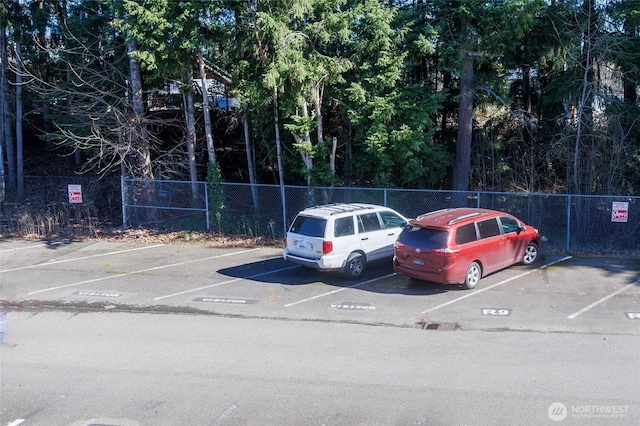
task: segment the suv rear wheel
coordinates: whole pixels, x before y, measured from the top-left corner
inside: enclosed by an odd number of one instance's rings
[[[350,254],[347,260],[342,272],[345,278],[353,280],[358,278],[364,273],[365,267],[365,259],[363,255],[359,252],[355,252]]]
[[[476,262],[469,263],[465,277],[465,281],[464,284],[466,289],[472,289],[476,287],[481,277],[482,273],[480,265]]]

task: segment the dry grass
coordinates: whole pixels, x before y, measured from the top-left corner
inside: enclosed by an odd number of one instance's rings
[[[184,244],[226,246],[254,247],[259,246],[268,246],[279,247],[284,245],[282,240],[264,237],[258,237],[242,235],[223,235],[211,232],[179,231],[164,231],[144,229],[123,229],[112,228],[99,231],[97,238],[101,240],[114,241],[127,241],[148,242],[170,244]]]
[[[211,232],[183,231],[167,231],[147,229],[124,229],[103,223],[98,219],[95,210],[90,206],[75,206],[61,205],[50,207],[43,211],[25,206],[15,209],[4,216],[12,219],[1,222],[0,230],[0,238],[5,238],[36,240],[71,240],[76,241],[95,240],[174,244],[196,244],[222,246],[239,246],[243,247],[268,246],[281,247],[284,241],[275,238],[246,235],[227,235]]]

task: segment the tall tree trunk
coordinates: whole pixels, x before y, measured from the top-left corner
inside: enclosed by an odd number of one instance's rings
[[[57,11],[57,15],[63,27],[67,27],[67,11],[68,13],[67,4],[67,0],[62,0]],[[74,160],[76,167],[80,168],[82,164],[82,151],[77,145],[74,150]],[[54,144],[49,140],[50,127],[50,121],[46,119],[44,125],[47,148],[52,149]],[[67,112],[70,116],[74,115],[73,97],[70,93],[67,100],[68,111]],[[66,74],[67,84],[71,85],[72,79],[72,72],[70,64],[67,63],[66,70]],[[47,102],[43,108],[43,115],[48,115],[48,110],[49,106]]]
[[[321,83],[317,83],[314,88],[313,101],[316,115],[317,131],[317,143],[320,144],[324,143],[323,124],[323,118],[321,106],[322,106],[323,87]]]
[[[301,135],[297,134],[293,134],[296,143],[299,147],[299,151],[306,170],[307,189],[309,200],[313,206],[315,203],[315,199],[312,184],[313,161],[310,135],[308,131],[306,131]],[[302,117],[306,120],[309,116],[307,102],[303,95],[300,98],[300,105]]]
[[[330,159],[330,169],[333,177],[334,176],[336,171],[335,169],[335,165],[337,146],[337,137],[332,137],[332,141]],[[334,183],[332,182],[331,187]]]
[[[246,114],[243,118],[244,139],[245,143],[245,150],[247,158],[248,171],[250,184],[254,207],[256,214],[259,210],[259,199],[257,189],[254,168],[252,152],[250,140],[249,123]]]
[[[447,102],[442,109],[441,113],[439,142],[444,144],[446,143],[450,143],[450,139],[448,137],[449,116],[452,108],[449,106],[450,102]],[[442,82],[443,87],[443,91],[447,91],[451,90],[452,77],[451,73],[447,71],[443,71]]]
[[[309,132],[305,131],[303,135],[294,135],[296,142],[302,146],[301,153],[302,159],[305,166],[307,173],[307,177],[306,175],[308,189],[311,190],[312,184],[313,158],[310,150],[311,146],[311,141]],[[309,115],[308,111],[307,102],[303,95],[301,98],[301,106],[302,118],[307,119]]]
[[[18,36],[15,43],[16,55],[16,129],[15,133],[16,137],[16,167],[17,189],[19,199],[24,199],[24,176],[23,143],[23,113],[22,90],[22,72],[21,42]]]
[[[584,11],[587,21],[583,35],[583,42],[581,63],[583,74],[581,83],[581,91],[577,109],[577,126],[574,144],[573,167],[573,192],[580,194],[590,194],[592,190],[591,186],[580,178],[581,170],[588,174],[592,164],[587,159],[586,164],[581,164],[581,148],[583,144],[589,147],[593,147],[593,118],[594,84],[595,74],[594,70],[595,62],[594,57],[597,32],[596,14],[594,0],[585,0],[583,5]]]
[[[456,142],[456,150],[454,168],[453,185],[453,189],[457,191],[469,191],[471,144],[472,136],[474,77],[474,62],[471,50],[471,41],[467,39],[461,48],[462,61],[463,65],[460,81],[460,90],[458,112],[458,128]]]
[[[314,109],[316,116],[316,126],[317,144],[324,144],[323,122],[322,107],[322,99],[324,86],[319,82],[314,85],[313,101]],[[330,154],[330,169],[333,177],[335,174],[335,162],[336,138],[334,137],[332,141],[332,148]],[[328,203],[330,199],[330,194],[325,190],[323,192],[324,204]],[[333,186],[333,178],[330,185]]]
[[[131,92],[132,115],[128,123],[129,128],[125,130],[129,148],[128,169],[133,178],[143,180],[142,184],[139,189],[142,202],[148,205],[155,205],[157,196],[156,191],[156,185],[152,182],[154,179],[151,160],[151,155],[149,143],[143,94],[142,72],[139,62],[132,56],[137,48],[136,41],[132,39],[127,42],[129,65],[129,81]],[[144,210],[146,220],[152,222],[158,220],[160,211],[155,208]]]
[[[132,118],[132,129],[133,139],[131,143],[135,153],[134,176],[142,179],[153,180],[153,175],[148,135],[146,124],[145,109],[143,95],[142,72],[139,63],[133,58],[132,53],[138,48],[134,40],[130,40],[127,45],[129,56],[129,70],[130,86],[132,93],[132,108],[134,114]]]
[[[535,132],[535,128],[529,118],[532,112],[532,99],[531,76],[531,68],[527,65],[522,66],[523,84],[523,108],[527,119],[522,120],[520,125],[522,133],[522,139],[526,152],[528,152],[528,164],[523,162],[523,167],[528,167],[527,174],[527,191],[534,191],[536,152],[536,145],[534,142],[533,132]]]
[[[331,175],[332,179],[331,180],[330,187],[334,187],[335,183],[335,165],[337,146],[337,137],[333,136],[331,140],[332,141],[331,145],[330,158],[329,157]],[[329,192],[325,190],[324,193],[324,201],[327,205],[331,200],[332,195],[333,197],[333,190]]]
[[[345,160],[344,169],[345,181],[348,186],[352,186],[354,182],[353,173],[353,148],[352,150],[353,142],[353,125],[349,121],[347,129],[347,138],[345,148]]]
[[[13,132],[13,126],[11,112],[11,100],[9,85],[8,58],[7,52],[6,29],[4,19],[0,19],[2,26],[0,29],[0,33],[2,72],[2,92],[3,128],[3,139],[7,165],[7,178],[6,183],[8,189],[15,189],[16,185],[16,167]],[[0,162],[4,162],[4,158],[0,158]],[[4,172],[4,163],[2,168]]]
[[[0,108],[1,112],[0,117],[0,135],[3,139],[0,142],[0,216],[3,213],[2,208],[5,198],[5,178],[4,155],[4,145],[9,139],[5,130],[9,125],[9,110],[6,90],[8,89],[7,70],[6,39],[6,31],[4,19],[0,18],[0,48],[1,52],[0,57]]]
[[[74,149],[74,159],[76,167],[80,167],[82,163],[82,150],[76,145]],[[53,144],[49,137],[49,120],[45,120],[44,126],[47,149],[53,149]],[[69,93],[67,101],[67,114],[72,117],[74,114],[73,95]],[[69,65],[67,65],[66,72],[67,84],[71,84],[72,80],[72,73],[71,69]],[[43,106],[43,115],[48,115],[49,108],[48,103]]]
[[[186,137],[188,161],[190,180],[193,183],[197,182],[197,173],[195,152],[196,140],[195,117],[192,72],[188,67],[184,67],[182,72],[183,76],[184,93],[183,91],[187,133]],[[195,191],[195,187],[191,188]]]
[[[287,223],[286,200],[284,184],[283,170],[282,151],[279,124],[279,115],[278,110],[279,106],[278,99],[278,88],[274,86],[273,91],[274,120],[275,131],[277,164],[282,205],[283,209],[283,230],[286,234],[287,227]]]
[[[522,73],[523,89],[522,87],[523,95],[523,108],[527,113],[531,113],[531,108],[532,102],[531,97],[532,93],[531,88],[531,82],[530,78],[531,70],[530,66],[524,65],[522,68]]]
[[[201,51],[198,52],[198,57],[200,76],[202,83],[203,112],[204,118],[206,142],[209,161],[212,164],[216,165],[216,159],[213,139],[211,121],[209,108],[209,104],[205,66],[203,56]]]

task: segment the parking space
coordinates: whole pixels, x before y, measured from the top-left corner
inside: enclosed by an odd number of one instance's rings
[[[625,333],[640,334],[640,261],[632,259],[578,258],[560,255],[545,255],[533,266],[517,265],[483,278],[475,290],[463,290],[461,286],[448,286],[414,280],[394,274],[391,264],[388,260],[371,265],[360,279],[350,282],[337,273],[308,270],[285,262],[281,256],[281,249],[269,247],[222,247],[109,242],[42,243],[31,241],[2,241],[0,245],[0,279],[2,286],[0,297],[5,305],[30,307],[44,302],[124,309],[128,306],[191,312],[196,310],[222,315],[381,324],[403,327],[416,327],[422,324],[434,329],[462,329]]]

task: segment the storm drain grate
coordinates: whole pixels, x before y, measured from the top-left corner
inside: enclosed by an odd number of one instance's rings
[[[459,328],[458,324],[454,323],[436,323],[418,322],[417,325],[421,328],[425,330],[451,331],[457,330]]]

